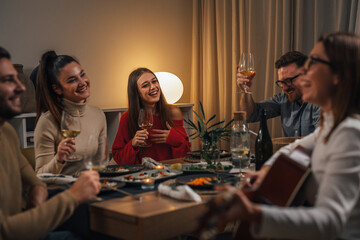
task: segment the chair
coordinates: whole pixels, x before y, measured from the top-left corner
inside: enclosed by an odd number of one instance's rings
[[[22,153],[29,162],[33,169],[35,170],[35,156],[34,147],[29,147],[31,148],[25,148],[21,149],[21,151]]]

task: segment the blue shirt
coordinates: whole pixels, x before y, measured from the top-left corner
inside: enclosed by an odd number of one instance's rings
[[[261,108],[265,108],[267,115],[267,119],[276,117],[281,116],[282,127],[285,137],[293,137],[295,134],[296,129],[299,136],[305,136],[313,132],[317,126],[319,120],[320,112],[320,107],[309,103],[304,102],[300,105],[297,101],[291,102],[289,101],[287,96],[283,91],[273,97],[255,104],[254,112],[247,120],[247,122],[255,122],[260,121],[260,112]]]

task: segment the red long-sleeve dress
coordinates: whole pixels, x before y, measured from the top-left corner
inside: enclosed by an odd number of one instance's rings
[[[166,143],[157,143],[151,142],[150,138],[146,141],[152,144],[150,147],[142,147],[134,148],[131,143],[132,141],[128,134],[128,110],[121,117],[117,134],[114,142],[112,147],[112,151],[113,159],[119,164],[141,164],[141,159],[144,157],[150,157],[155,160],[159,161],[176,158],[184,157],[186,153],[190,151],[190,144],[189,139],[185,130],[183,126],[183,120],[173,120],[174,127],[172,127],[168,136]],[[154,115],[153,118],[153,127],[148,130],[149,134],[151,135],[153,129],[162,129],[161,124],[159,117]]]

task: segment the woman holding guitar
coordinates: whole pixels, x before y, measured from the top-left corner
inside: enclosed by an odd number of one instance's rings
[[[272,157],[260,171],[248,175],[248,186],[259,185],[264,178],[275,159],[282,153],[289,155],[293,149],[299,145],[312,152],[311,157],[311,175],[305,186],[304,197],[309,206],[305,207],[284,207],[255,204],[246,196],[244,192],[228,186],[219,187],[218,189],[225,192],[223,196],[229,196],[229,192],[233,192],[230,206],[218,213],[219,225],[238,220],[249,222],[249,229],[253,238],[308,239],[360,239],[360,38],[352,34],[346,33],[335,33],[321,37],[311,52],[305,64],[305,74],[301,76],[303,101],[321,106],[322,114],[319,126],[315,132],[279,150]]]

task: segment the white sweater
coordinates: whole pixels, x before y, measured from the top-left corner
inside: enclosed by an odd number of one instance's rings
[[[266,164],[271,164],[277,157],[281,153],[289,154],[297,145],[301,145],[306,148],[312,150],[311,164],[312,174],[306,186],[305,193],[308,201],[313,204],[313,207],[302,207],[286,208],[262,205],[262,223],[258,226],[252,226],[252,233],[258,237],[265,237],[292,239],[325,239],[327,240],[339,238],[344,239],[360,239],[360,116],[349,117],[339,124],[332,134],[328,142],[324,145],[324,138],[328,133],[333,125],[333,115],[328,113],[324,115],[324,125],[322,129],[318,128],[315,132],[302,139],[279,150]]]

